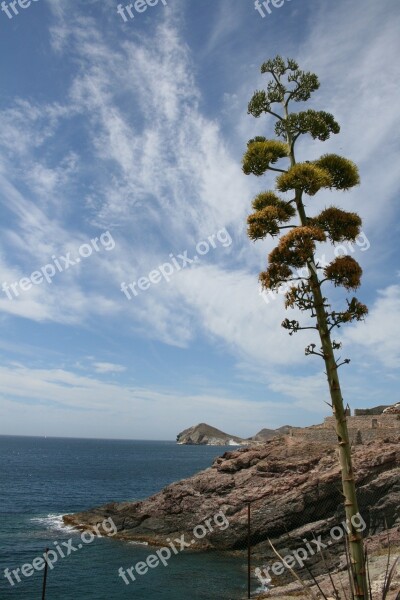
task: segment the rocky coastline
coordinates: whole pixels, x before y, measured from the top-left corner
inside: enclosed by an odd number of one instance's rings
[[[184,430],[177,435],[177,444],[182,445],[202,445],[225,446],[235,446],[248,445],[249,441],[237,436],[233,436],[204,423],[201,423]]]
[[[211,467],[187,479],[171,484],[155,495],[140,502],[112,503],[83,512],[64,516],[64,523],[80,529],[91,529],[105,518],[112,517],[120,539],[142,541],[162,546],[168,537],[189,534],[199,524],[219,511],[223,511],[229,521],[229,527],[224,530],[216,530],[193,544],[192,548],[232,551],[245,549],[247,537],[247,504],[251,502],[252,520],[252,541],[255,552],[266,556],[271,553],[268,549],[268,538],[287,544],[288,536],[295,539],[309,531],[325,534],[332,525],[343,518],[340,488],[340,474],[335,447],[329,444],[310,443],[286,436],[268,441],[261,446],[231,451],[216,459]],[[400,436],[394,436],[355,447],[354,460],[360,500],[360,510],[367,524],[367,532],[376,533],[383,530],[386,522],[389,528],[400,525]]]

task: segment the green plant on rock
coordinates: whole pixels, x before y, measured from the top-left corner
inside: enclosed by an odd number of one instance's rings
[[[340,384],[338,370],[341,365],[350,362],[347,358],[341,362],[335,355],[342,345],[331,338],[332,331],[345,323],[363,320],[367,314],[367,307],[354,297],[346,300],[347,306],[341,311],[333,310],[325,294],[325,289],[329,284],[351,290],[359,288],[362,271],[356,260],[348,256],[337,257],[327,266],[321,266],[315,256],[317,243],[354,241],[360,233],[361,219],[357,214],[332,206],[313,216],[306,215],[305,197],[313,197],[321,190],[349,190],[360,183],[358,169],[352,161],[335,154],[326,154],[313,161],[296,162],[295,148],[297,140],[306,134],[323,142],[341,130],[331,113],[313,110],[290,112],[289,108],[294,103],[307,101],[319,87],[318,76],[300,70],[296,61],[289,59],[285,61],[279,56],[262,64],[261,72],[270,75],[266,90],[255,91],[247,111],[256,118],[268,113],[276,120],[275,133],[280,140],[257,137],[249,141],[243,160],[243,173],[261,176],[270,171],[278,172],[276,190],[260,192],[253,202],[254,211],[248,218],[248,236],[255,241],[270,236],[280,236],[278,244],[269,255],[267,270],[261,273],[259,279],[264,288],[274,290],[286,285],[286,306],[309,312],[315,323],[312,327],[304,327],[296,320],[285,319],[282,325],[292,334],[303,329],[315,329],[319,335],[321,347],[311,344],[306,349],[306,353],[320,356],[325,364],[333,413],[335,418],[341,468],[345,512],[350,528],[348,536],[355,598],[367,599],[369,595],[365,570],[365,562],[362,536],[351,524],[355,515],[359,512],[346,416]],[[288,199],[277,194],[290,194]]]

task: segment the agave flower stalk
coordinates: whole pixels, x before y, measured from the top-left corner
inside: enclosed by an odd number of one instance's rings
[[[335,353],[342,345],[332,338],[332,330],[343,324],[364,319],[369,310],[355,297],[346,300],[347,306],[339,311],[332,309],[325,294],[325,288],[330,285],[341,286],[348,290],[356,290],[360,285],[362,270],[356,260],[348,256],[337,257],[327,266],[321,266],[315,256],[317,243],[355,241],[361,230],[361,218],[356,214],[331,205],[312,217],[306,213],[306,204],[321,190],[349,190],[360,183],[358,169],[352,161],[335,154],[326,154],[312,161],[296,162],[296,141],[305,134],[324,142],[341,129],[332,115],[326,112],[311,110],[290,113],[292,103],[306,102],[319,87],[318,77],[312,73],[302,71],[293,59],[284,60],[279,56],[262,64],[261,72],[270,76],[266,89],[254,92],[247,111],[256,118],[269,113],[275,120],[275,133],[278,139],[268,139],[260,136],[250,140],[243,158],[243,170],[245,174],[253,174],[259,177],[270,171],[276,172],[276,189],[264,191],[257,195],[252,204],[254,211],[248,218],[248,236],[255,241],[271,236],[280,238],[278,244],[269,255],[267,269],[258,276],[264,289],[277,290],[284,285],[289,287],[285,294],[286,308],[295,307],[310,314],[314,323],[312,327],[300,325],[300,321],[285,319],[282,326],[292,334],[304,329],[315,329],[320,339],[320,349],[314,344],[307,345],[306,355],[317,355],[324,360],[332,408],[335,419],[340,461],[345,514],[349,527],[348,541],[352,567],[355,597],[367,600],[369,595],[366,577],[362,535],[351,525],[359,512],[348,429],[338,370],[341,365],[350,362],[347,358],[342,363]]]

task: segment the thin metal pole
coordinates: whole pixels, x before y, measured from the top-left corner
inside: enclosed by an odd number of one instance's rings
[[[45,565],[43,583],[42,596],[42,600],[45,600],[46,591],[47,577],[48,567],[48,563],[46,559],[45,561]],[[49,548],[46,548],[45,555],[45,560],[47,557],[47,555],[49,551]]]
[[[248,544],[248,599],[252,598],[251,597],[251,504],[252,503],[248,502],[248,534],[247,538]]]

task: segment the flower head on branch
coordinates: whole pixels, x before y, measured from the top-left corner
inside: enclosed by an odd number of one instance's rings
[[[308,282],[301,282],[299,285],[293,286],[290,289],[285,295],[285,308],[295,308],[296,306],[302,311],[310,310],[313,315],[314,311],[315,302],[314,300],[311,287]]]
[[[283,328],[289,331],[289,335],[292,335],[297,332],[301,329],[299,322],[296,320],[290,320],[286,318],[281,324]]]
[[[356,260],[349,256],[339,256],[323,270],[327,279],[333,282],[335,286],[340,286],[344,287],[348,290],[357,289],[361,284],[362,269]]]
[[[319,352],[315,350],[316,346],[316,344],[312,343],[305,348],[305,354],[306,356],[311,355],[315,355],[324,358],[323,348],[321,347]]]
[[[260,210],[268,206],[275,206],[282,210],[289,218],[295,217],[296,211],[291,205],[290,202],[281,199],[275,192],[271,191],[265,191],[267,192],[262,192],[257,195],[252,202],[252,206],[255,211]]]
[[[278,207],[269,206],[257,211],[249,216],[247,220],[248,226],[248,237],[254,241],[265,238],[268,234],[273,237],[279,234],[280,228],[278,223],[279,219],[279,211]]]
[[[364,320],[368,313],[368,308],[357,299],[358,298],[353,297],[350,301],[346,299],[347,305],[347,310],[338,312],[336,311],[327,312],[327,323],[329,327],[329,332],[335,327],[340,328],[342,323],[349,323],[353,321],[359,321]]]
[[[310,196],[314,196],[321,188],[328,188],[332,187],[333,183],[331,176],[327,170],[311,163],[299,163],[291,167],[289,171],[279,176],[277,180],[277,189],[281,192],[286,192],[292,190],[300,190]]]
[[[280,77],[285,74],[287,70],[293,71],[297,71],[299,67],[298,63],[292,59],[288,59],[287,62],[279,55],[274,58],[275,59],[270,59],[264,62],[261,66],[261,73],[272,73]]]
[[[293,277],[293,273],[291,269],[287,265],[279,263],[270,263],[266,271],[260,273],[259,280],[261,284],[263,289],[269,289],[274,290],[280,287],[284,283],[285,283]]]
[[[322,242],[326,241],[326,234],[320,228],[313,226],[299,226],[283,236],[282,236],[277,247],[269,254],[269,261],[272,263],[280,263],[285,264],[291,267],[300,268],[304,266],[313,255],[315,248],[315,241]]]
[[[312,164],[323,169],[328,172],[331,178],[332,182],[329,187],[341,190],[347,190],[355,186],[359,185],[360,181],[359,172],[357,166],[350,160],[335,154],[326,154]]]
[[[259,118],[262,113],[268,113],[271,109],[271,103],[264,90],[257,90],[254,94],[248,105],[248,113],[257,118]]]
[[[310,72],[303,72],[298,70],[288,76],[288,81],[296,84],[295,88],[289,93],[290,100],[294,100],[296,102],[303,102],[308,100],[313,92],[320,88],[320,84],[317,75]]]
[[[361,219],[356,213],[348,212],[332,206],[332,207],[326,209],[315,217],[309,219],[309,223],[321,228],[326,232],[333,243],[345,241],[354,241],[359,234],[362,223]]]
[[[248,113],[257,118],[263,113],[269,113],[274,115],[279,119],[283,120],[283,117],[274,112],[271,107],[276,103],[287,103],[291,100],[299,102],[308,100],[313,92],[317,90],[320,86],[318,78],[314,73],[306,72],[300,70],[297,62],[291,59],[284,60],[282,57],[278,56],[273,59],[266,61],[261,67],[261,73],[270,73],[274,78],[267,83],[267,91],[261,90],[257,90],[250,101],[248,107]],[[287,72],[287,85],[283,85],[281,78]]]
[[[257,195],[252,204],[255,212],[249,216],[247,220],[248,224],[248,236],[253,240],[263,239],[268,235],[274,236],[279,234],[280,230],[280,224],[285,223],[295,216],[296,212],[291,204],[282,200],[273,192],[265,192]]]
[[[243,158],[243,172],[247,175],[252,173],[257,176],[261,176],[269,169],[271,164],[275,164],[279,159],[287,157],[289,153],[289,149],[286,143],[276,140],[268,140],[264,138],[262,141],[257,141],[251,140],[248,144],[248,148]]]
[[[313,139],[317,139],[321,141],[325,141],[329,139],[331,134],[338,134],[340,131],[340,127],[331,114],[324,111],[307,110],[302,112],[290,114],[285,120],[278,120],[275,126],[275,132],[278,137],[286,138],[288,129],[295,141],[301,134],[310,134]]]

